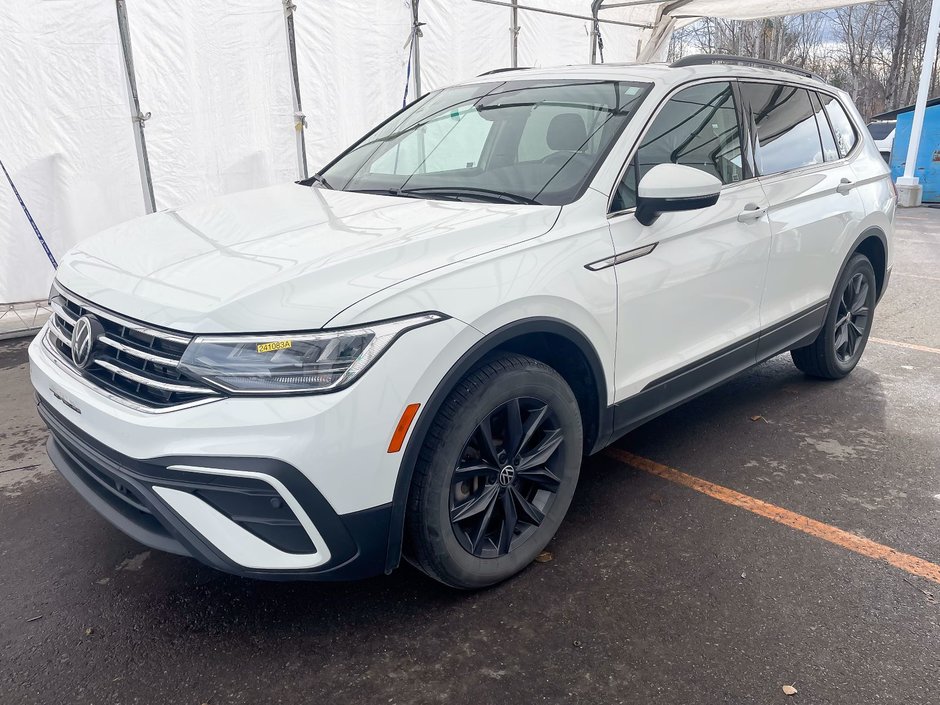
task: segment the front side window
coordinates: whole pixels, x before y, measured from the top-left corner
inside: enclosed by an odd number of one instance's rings
[[[821,94],[819,96],[824,110],[829,119],[841,158],[847,156],[857,142],[857,135],[851,121],[839,102],[832,96]]]
[[[807,91],[790,85],[763,83],[741,83],[741,88],[756,128],[755,159],[759,175],[769,175],[824,162],[822,148],[813,108]]]
[[[613,213],[635,207],[638,182],[654,166],[665,163],[681,164],[703,170],[721,180],[724,185],[742,180],[741,134],[731,86],[728,82],[702,84],[681,90],[665,103],[643,138],[615,194],[611,208]]]
[[[321,175],[330,188],[410,197],[561,205],[578,198],[647,93],[648,83],[594,80],[528,80],[524,81],[500,81],[452,87],[429,94],[373,132],[334,161]]]

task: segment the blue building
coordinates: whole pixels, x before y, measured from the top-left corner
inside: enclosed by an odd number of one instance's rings
[[[914,171],[923,189],[923,202],[940,203],[940,98],[928,100],[918,153],[918,161]],[[894,180],[903,175],[910,136],[914,110],[914,105],[873,116],[872,120],[897,120],[890,161],[891,173]]]

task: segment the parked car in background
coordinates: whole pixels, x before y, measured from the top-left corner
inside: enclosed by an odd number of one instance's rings
[[[858,365],[890,274],[896,197],[886,166],[849,96],[801,70],[732,57],[688,57],[672,65],[597,65],[495,72],[430,93],[398,112],[306,181],[225,196],[121,224],[76,246],[61,262],[51,296],[53,317],[30,346],[31,375],[41,416],[50,428],[49,454],[61,474],[107,519],[141,542],[239,575],[273,579],[350,579],[390,572],[403,556],[431,577],[463,590],[489,586],[520,572],[544,549],[568,512],[584,456],[761,361],[789,350],[798,369],[815,378],[841,379]]]
[[[897,120],[872,121],[866,126],[873,139],[878,150],[885,162],[890,164],[891,155],[894,139]]]

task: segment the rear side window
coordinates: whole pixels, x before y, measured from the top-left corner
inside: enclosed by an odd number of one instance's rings
[[[840,156],[844,158],[853,148],[857,141],[858,137],[852,123],[841,104],[832,96],[821,94],[819,96],[824,110],[830,122]]]
[[[787,85],[773,84],[742,83],[741,88],[747,102],[756,131],[755,158],[759,175],[768,175],[822,163],[823,153],[813,108],[807,90]]]
[[[732,88],[727,81],[693,86],[680,91],[667,101],[655,118],[644,137],[618,188],[612,203],[612,211],[617,212],[636,206],[637,184],[652,167],[664,163],[682,164],[702,170],[720,179],[724,185],[742,180],[741,138]]]

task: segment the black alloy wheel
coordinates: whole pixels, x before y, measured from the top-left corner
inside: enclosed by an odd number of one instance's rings
[[[450,516],[454,531],[462,547],[474,556],[488,558],[507,554],[524,541],[540,526],[556,497],[564,470],[561,447],[565,439],[556,417],[547,402],[530,397],[512,399],[495,409],[482,420],[466,442],[452,477]]]
[[[833,347],[837,358],[842,364],[847,364],[855,357],[860,341],[864,338],[869,326],[870,309],[868,305],[869,285],[864,276],[861,272],[857,272],[850,279],[843,291],[838,303],[838,310],[834,332]]]
[[[452,387],[423,435],[409,493],[406,519],[404,557],[435,580],[459,589],[476,589],[494,585],[527,568],[555,535],[571,503],[577,484],[584,444],[581,411],[572,389],[558,372],[541,361],[513,352],[497,352],[481,361]]]

